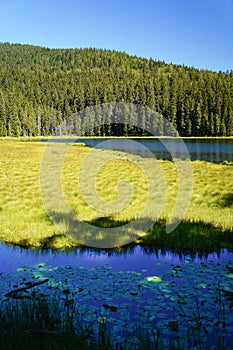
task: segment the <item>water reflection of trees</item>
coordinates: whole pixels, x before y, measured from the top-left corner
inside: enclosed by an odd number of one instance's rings
[[[227,252],[231,253],[233,250],[220,248],[216,249],[205,249],[193,250],[187,249],[183,250],[179,249],[171,249],[159,248],[152,245],[145,245],[141,246],[138,244],[133,243],[117,248],[104,248],[106,249],[93,248],[82,246],[81,247],[63,250],[57,250],[49,248],[45,249],[34,249],[19,247],[18,246],[6,245],[15,252],[19,252],[23,255],[41,258],[50,256],[53,257],[58,256],[62,254],[64,258],[72,256],[73,257],[82,257],[86,255],[106,256],[112,258],[118,258],[122,257],[127,258],[127,256],[137,255],[141,257],[142,254],[149,256],[156,257],[157,259],[161,258],[165,258],[168,256],[177,260],[177,257],[182,263],[188,258],[192,261],[196,259],[208,259],[211,254],[215,254],[217,258],[220,258],[223,252]]]
[[[158,258],[165,257],[168,255],[175,258],[179,258],[180,261],[184,261],[188,256],[192,260],[197,258],[202,259],[207,259],[209,255],[214,253],[219,258],[223,250],[224,249],[208,250],[203,249],[196,251],[187,250],[167,249],[162,249],[155,247],[151,245],[146,245],[142,246],[135,244],[131,244],[117,249],[94,249],[86,247],[82,247],[77,250],[78,254],[81,255],[89,253],[99,255],[106,255],[110,257],[120,257],[124,256],[125,257],[139,253],[143,252],[142,253],[148,256],[152,255]]]

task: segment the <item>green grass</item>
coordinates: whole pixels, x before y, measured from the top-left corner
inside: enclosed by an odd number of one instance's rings
[[[156,165],[158,172],[153,180],[157,190],[151,197],[152,204],[159,206],[164,197],[165,203],[159,220],[149,233],[138,241],[142,244],[150,244],[163,247],[183,249],[197,248],[232,247],[233,239],[233,223],[232,219],[233,209],[233,171],[230,164],[215,164],[202,161],[192,161],[194,184],[192,198],[187,212],[183,221],[173,233],[169,234],[164,234],[164,225],[176,203],[178,184],[176,168],[174,162],[161,160]],[[78,246],[78,242],[63,234],[53,225],[44,208],[40,191],[40,167],[42,156],[47,144],[39,142],[5,139],[1,139],[0,146],[0,239],[5,242],[33,248],[50,247],[58,249]],[[133,187],[133,194],[126,208],[116,213],[104,213],[97,208],[90,207],[86,202],[81,193],[78,184],[78,173],[80,166],[90,149],[86,147],[74,145],[70,150],[65,159],[62,171],[62,186],[67,200],[76,215],[81,219],[99,226],[117,226],[134,219],[140,215],[148,197],[148,191],[147,174],[153,173],[152,168],[155,164],[153,159],[143,159],[139,157],[118,152],[100,150],[94,156],[93,163],[97,158],[103,160],[103,165],[96,174],[96,189],[101,198],[110,203],[118,198],[117,185],[120,180],[128,179]],[[87,183],[85,190],[88,199],[95,205],[95,199],[91,183]],[[165,179],[165,193],[161,185],[161,180]],[[126,196],[125,187],[122,187],[122,199]],[[112,159],[113,154],[119,159]],[[140,167],[144,167],[145,173]],[[64,215],[64,226],[66,224]]]

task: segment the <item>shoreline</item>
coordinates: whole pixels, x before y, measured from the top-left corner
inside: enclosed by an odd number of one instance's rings
[[[47,136],[29,136],[11,137],[7,136],[3,137],[0,137],[0,142],[3,141],[35,141],[55,139],[76,139],[74,140],[81,139],[91,139],[140,139],[152,139],[150,140],[157,139],[173,139],[177,140],[181,139],[188,140],[233,140],[233,136],[197,136],[183,137],[179,136],[175,137],[169,136],[70,136],[72,135],[56,136],[49,135]]]

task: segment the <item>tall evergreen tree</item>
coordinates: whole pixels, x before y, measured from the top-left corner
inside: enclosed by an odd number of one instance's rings
[[[233,72],[218,73],[165,63],[151,59],[147,60],[115,51],[91,49],[47,49],[28,45],[10,44],[0,44],[0,136],[37,135],[50,135],[63,121],[87,107],[109,102],[129,102],[147,106],[167,118],[179,132],[183,136],[221,136],[233,134]],[[89,133],[100,135],[111,135],[132,134],[143,135],[147,132],[132,126],[138,123],[134,112],[128,116],[127,112],[128,125],[116,127],[109,116],[102,119],[102,115],[94,116],[101,125]],[[145,112],[141,119],[143,127],[148,129],[156,127],[162,134],[164,125],[158,126],[149,113]],[[83,127],[76,125],[77,130]]]

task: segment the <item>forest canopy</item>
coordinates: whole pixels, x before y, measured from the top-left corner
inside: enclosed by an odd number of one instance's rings
[[[109,102],[127,102],[149,107],[172,123],[181,136],[233,136],[233,71],[227,72],[214,72],[206,70],[200,70],[190,67],[168,64],[162,61],[131,56],[123,52],[89,48],[81,49],[51,49],[28,45],[1,43],[0,48],[0,136],[28,136],[51,135],[56,127],[60,125],[63,121],[87,107]],[[135,127],[130,118],[127,127],[106,124],[92,130],[88,131],[87,135],[109,136],[114,135],[147,135],[146,131]],[[150,125],[154,120],[145,120],[145,125]]]

